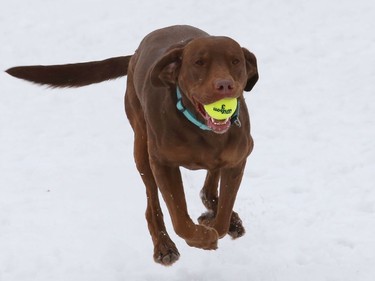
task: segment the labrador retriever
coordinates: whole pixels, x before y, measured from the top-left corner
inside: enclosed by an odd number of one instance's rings
[[[40,84],[44,84],[54,87],[78,87],[117,78],[127,75],[127,85],[125,97],[125,110],[134,132],[134,153],[135,163],[146,188],[147,200],[146,218],[154,246],[154,260],[164,265],[172,265],[180,256],[176,246],[167,233],[158,196],[159,190],[168,209],[175,232],[191,246],[209,250],[216,249],[218,240],[227,234],[234,238],[242,236],[245,232],[241,219],[233,209],[237,193],[242,179],[247,158],[253,149],[253,140],[250,134],[250,122],[243,92],[251,90],[258,80],[257,62],[254,55],[231,38],[220,36],[212,36],[197,28],[184,25],[177,25],[153,31],[144,38],[133,55],[111,58],[107,60],[63,65],[14,67],[7,70],[10,75]],[[201,199],[207,211],[201,215],[196,224],[189,216],[179,167],[191,169],[204,169],[208,171],[201,192]],[[236,111],[231,118],[219,119],[212,118],[205,109],[205,105],[224,99],[237,99]]]

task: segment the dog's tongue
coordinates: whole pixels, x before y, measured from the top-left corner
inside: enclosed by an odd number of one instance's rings
[[[202,104],[198,103],[198,110],[206,121],[206,125],[214,132],[220,134],[227,132],[231,125],[231,121],[230,118],[225,119],[223,120],[219,120],[215,119],[208,114],[204,108],[204,107]]]
[[[213,131],[216,133],[220,134],[224,133],[228,130],[231,125],[231,123],[230,118],[229,118],[225,120],[217,120],[211,117],[210,117],[206,119],[207,126]]]

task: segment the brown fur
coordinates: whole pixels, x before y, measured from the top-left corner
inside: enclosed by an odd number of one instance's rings
[[[101,82],[106,80],[115,79],[127,75],[128,66],[131,56],[120,57],[112,58],[101,61],[81,63],[61,65],[37,66],[25,66],[9,68],[6,72],[15,77],[28,80],[35,83],[48,85],[52,87],[79,87]]]
[[[258,79],[257,66],[255,56],[228,37],[215,37],[191,26],[173,26],[152,32],[144,38],[134,55],[109,59],[104,61],[56,66],[35,66],[11,68],[7,72],[11,75],[40,84],[47,84],[53,87],[77,87],[128,75],[125,102],[126,113],[134,132],[134,156],[137,168],[146,187],[147,199],[146,219],[154,245],[154,258],[156,262],[166,265],[174,263],[179,257],[179,252],[166,231],[158,196],[159,189],[169,211],[175,232],[186,241],[188,245],[209,250],[217,248],[217,240],[228,234],[234,238],[242,236],[245,231],[237,213],[233,212],[233,207],[243,174],[247,158],[253,148],[253,141],[250,132],[250,123],[246,105],[244,101],[243,91],[250,91]],[[241,103],[239,116],[242,126],[231,125],[229,129],[208,131],[202,130],[187,120],[176,108],[176,90],[177,84],[183,94],[182,103],[202,121],[206,122],[205,117],[199,114],[200,105],[210,103],[226,97],[237,98]],[[198,218],[199,224],[195,224],[188,214],[180,171],[180,167],[191,169],[207,169],[207,175],[201,193],[201,199],[207,211]]]

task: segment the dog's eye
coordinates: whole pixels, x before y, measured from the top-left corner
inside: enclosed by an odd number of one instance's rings
[[[232,62],[233,65],[237,65],[240,61],[239,59],[233,59]]]
[[[205,63],[203,59],[199,59],[195,61],[195,64],[199,66],[203,66]]]

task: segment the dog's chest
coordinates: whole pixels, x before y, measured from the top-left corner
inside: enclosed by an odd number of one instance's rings
[[[169,136],[160,141],[155,145],[158,147],[150,147],[149,153],[154,156],[160,161],[164,162],[165,164],[182,166],[189,169],[214,169],[234,166],[246,159],[252,149],[253,143],[250,135],[239,138],[228,139],[224,141],[220,138],[223,136],[217,136],[217,140],[214,138],[207,139],[201,136],[198,136],[194,138],[189,137],[188,139],[177,135],[173,136]]]

